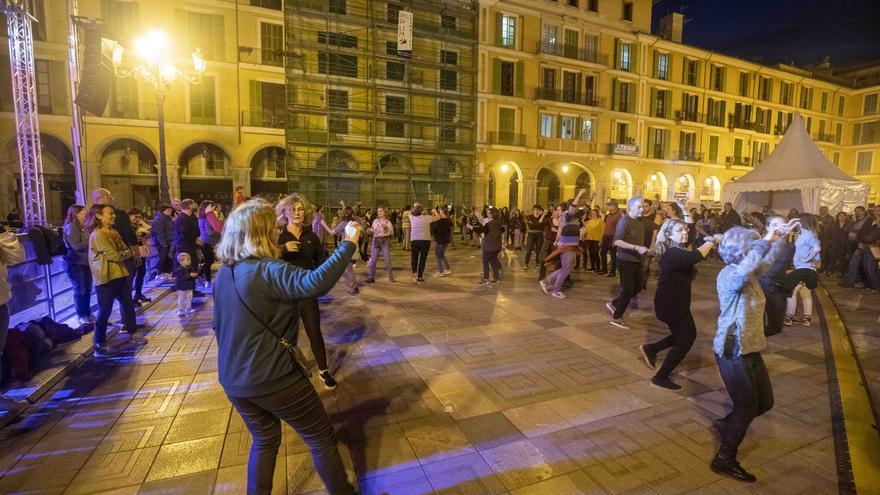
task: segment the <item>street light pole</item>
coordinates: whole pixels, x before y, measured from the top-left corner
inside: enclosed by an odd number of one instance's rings
[[[165,95],[160,84],[156,93],[158,128],[159,150],[159,196],[161,205],[170,205],[170,200],[169,185],[167,169],[165,142],[164,105]]]

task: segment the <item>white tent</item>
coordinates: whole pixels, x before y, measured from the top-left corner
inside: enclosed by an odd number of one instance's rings
[[[772,211],[783,212],[795,207],[802,212],[818,213],[820,206],[827,206],[831,212],[850,211],[857,206],[866,204],[869,191],[869,185],[846,174],[824,156],[811,139],[800,116],[796,114],[782,140],[770,155],[753,170],[740,178],[723,186],[724,201],[732,203],[737,211],[761,211],[762,206],[769,206]]]

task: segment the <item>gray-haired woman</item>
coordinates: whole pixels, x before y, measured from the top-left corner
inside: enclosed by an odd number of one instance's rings
[[[797,221],[795,220],[767,233],[762,240],[756,231],[740,227],[734,227],[726,231],[719,246],[719,253],[726,265],[717,276],[717,289],[721,311],[713,346],[720,373],[733,404],[733,409],[726,417],[713,421],[721,440],[720,448],[711,463],[711,469],[715,472],[743,482],[753,482],[757,479],[740,466],[736,458],[738,449],[753,419],[770,410],[773,405],[773,394],[768,372],[760,353],[767,345],[763,325],[765,298],[758,280],[760,273],[770,266],[781,249],[783,238]]]

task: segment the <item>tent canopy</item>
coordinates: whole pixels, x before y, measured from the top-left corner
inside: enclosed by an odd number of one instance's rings
[[[724,202],[731,202],[736,210],[759,210],[765,205],[777,210],[797,208],[801,211],[818,213],[820,206],[827,206],[831,212],[849,211],[856,206],[865,206],[870,186],[846,174],[824,156],[811,139],[800,115],[796,114],[780,143],[769,156],[752,171],[735,181],[725,184],[723,188]]]

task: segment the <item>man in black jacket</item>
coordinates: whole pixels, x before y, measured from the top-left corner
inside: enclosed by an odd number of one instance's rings
[[[498,284],[501,264],[497,257],[502,248],[502,243],[503,227],[498,219],[499,213],[497,209],[490,206],[487,210],[487,217],[485,222],[475,226],[468,223],[467,228],[479,234],[485,234],[482,241],[482,251],[483,277],[479,284],[480,286],[494,285]],[[489,280],[489,271],[491,265],[493,278]]]
[[[181,202],[180,214],[174,219],[173,228],[173,243],[175,250],[178,254],[182,252],[188,253],[195,264],[198,259],[197,250],[197,245],[199,241],[199,231],[198,222],[194,214],[196,207],[195,202],[190,199],[186,199]]]
[[[151,231],[158,253],[158,257],[157,270],[168,280],[170,280],[172,268],[171,264],[171,247],[173,236],[173,224],[172,217],[174,210],[170,205],[161,205],[151,224]]]
[[[742,226],[742,221],[740,215],[732,208],[732,204],[728,202],[724,204],[722,212],[720,216],[720,222],[719,232],[723,233],[735,226]]]
[[[527,235],[525,259],[523,271],[528,270],[529,261],[533,252],[535,256],[535,269],[538,269],[542,262],[541,257],[541,248],[543,240],[544,226],[544,221],[547,215],[539,204],[534,205],[532,214],[526,217],[527,231]]]

